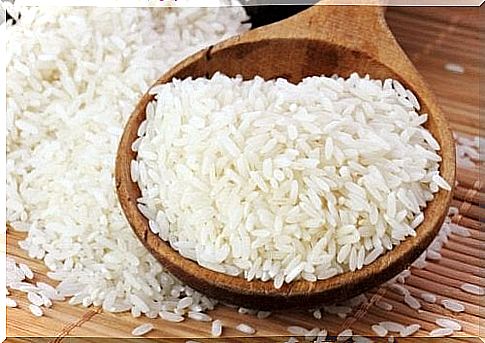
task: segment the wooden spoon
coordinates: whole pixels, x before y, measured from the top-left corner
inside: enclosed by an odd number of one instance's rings
[[[422,107],[421,111],[430,114],[426,126],[441,145],[441,175],[453,186],[455,181],[455,156],[453,139],[444,116],[430,90],[394,38],[384,20],[383,9],[377,6],[313,6],[313,7],[283,21],[253,30],[205,49],[189,57],[164,74],[155,84],[170,82],[173,78],[208,77],[218,71],[230,76],[240,74],[247,80],[259,75],[266,79],[282,77],[295,83],[308,76],[337,74],[346,78],[353,72],[379,79],[393,78],[398,80],[417,95]],[[188,285],[211,297],[249,308],[269,309],[293,307],[310,308],[322,303],[334,302],[357,295],[389,279],[407,267],[425,250],[437,233],[446,216],[452,193],[441,190],[425,209],[425,220],[417,230],[417,236],[408,239],[370,264],[357,271],[344,273],[329,279],[315,282],[296,281],[275,290],[272,282],[248,281],[241,277],[234,277],[208,270],[185,258],[149,230],[147,219],[138,211],[136,199],[140,196],[140,189],[130,178],[130,162],[137,157],[131,149],[131,145],[137,137],[137,128],[145,118],[146,104],[154,98],[147,93],[142,98],[128,121],[119,146],[116,163],[116,183],[119,200],[127,218],[137,236],[166,269]]]

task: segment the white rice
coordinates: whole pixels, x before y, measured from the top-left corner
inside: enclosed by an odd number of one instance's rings
[[[322,314],[320,310],[318,308],[316,311],[315,309],[312,313],[315,319],[320,319],[322,318]]]
[[[406,337],[411,335],[417,332],[421,327],[419,324],[412,324],[408,326],[407,326],[402,330],[400,332],[400,336],[402,337]]]
[[[389,321],[382,321],[384,322],[380,322],[379,325],[389,331],[394,332],[400,332],[406,328],[401,324],[395,322]]]
[[[384,91],[379,81],[352,75],[348,78],[308,77],[295,86],[283,79],[265,81],[261,78],[243,81],[241,77],[231,78],[216,72],[211,78],[186,79],[156,86],[155,99],[148,107],[147,117],[139,131],[141,142],[137,147],[138,183],[142,194],[138,201],[140,210],[151,222],[163,217],[163,222],[149,227],[167,226],[166,232],[157,234],[185,256],[212,270],[252,279],[272,280],[276,289],[299,278],[309,281],[325,279],[346,271],[354,271],[373,261],[409,236],[414,236],[423,219],[424,193],[431,195],[439,188],[452,189],[439,175],[439,144],[418,120],[419,115],[411,107],[403,105],[399,98],[408,96],[400,83],[394,82],[395,91]],[[356,119],[364,115],[363,123]],[[366,239],[373,244],[364,245]]]
[[[473,137],[465,136],[454,133],[456,141],[456,157],[457,165],[463,168],[469,168],[474,169],[480,166],[480,162],[484,160],[483,155],[480,150],[480,146],[483,146],[483,138],[477,136]]]
[[[419,269],[421,269],[425,268],[427,264],[426,259],[426,251],[417,258],[419,259],[417,259],[412,263],[412,267]]]
[[[442,256],[441,255],[440,253],[434,250],[430,249],[429,248],[426,252],[426,258],[430,260],[440,260]]]
[[[17,307],[17,302],[13,299],[9,297],[6,297],[6,307],[14,308]]]
[[[132,335],[135,336],[142,336],[148,333],[154,329],[154,328],[153,324],[149,323],[145,323],[138,326],[132,330]]]
[[[216,320],[212,322],[211,333],[212,336],[215,337],[219,337],[221,336],[223,327],[222,324],[221,320]]]
[[[48,297],[43,293],[39,293],[42,299],[43,303],[42,305],[47,308],[51,307],[52,306],[52,302],[50,298]]]
[[[238,309],[238,313],[242,314],[246,314],[255,315],[257,314],[258,310],[250,309],[242,307],[239,307]]]
[[[21,9],[22,16],[15,25],[8,28],[6,63],[8,84],[6,90],[7,161],[6,168],[7,221],[15,228],[29,233],[21,244],[31,258],[43,259],[50,277],[61,282],[56,290],[44,289],[43,294],[51,300],[61,300],[75,295],[74,304],[101,306],[106,311],[115,312],[132,311],[133,315],[147,314],[152,317],[173,302],[185,297],[183,285],[164,270],[136,238],[121,211],[115,191],[113,174],[116,151],[124,125],[140,97],[152,82],[178,61],[202,48],[247,29],[241,22],[247,19],[243,9],[234,2],[234,7],[192,8],[120,8],[43,6]],[[192,304],[183,311],[198,307],[202,310],[213,308],[213,302],[200,294],[194,292]],[[25,291],[40,293],[36,285],[17,285]],[[130,300],[136,294],[145,306]],[[171,290],[178,286],[181,290],[173,296]],[[31,276],[25,267],[22,273]],[[176,311],[174,306],[167,312]]]
[[[391,311],[393,310],[393,306],[389,303],[382,300],[380,300],[375,303],[376,306],[386,311]]]
[[[241,332],[246,334],[253,335],[256,331],[254,328],[247,324],[242,323],[236,326],[236,330],[237,330]]]
[[[388,334],[388,330],[382,326],[378,324],[375,324],[371,326],[372,331],[376,333],[377,336],[382,337],[386,336]]]
[[[36,285],[40,292],[49,298],[54,298],[57,294],[57,293],[56,289],[52,286],[46,283],[42,282],[37,282]]]
[[[461,226],[457,224],[452,223],[449,225],[451,229],[451,232],[459,236],[464,237],[470,237],[471,235],[470,231],[468,228]]]
[[[184,297],[178,301],[177,308],[180,309],[185,309],[192,305],[193,301],[193,298],[191,297]]]
[[[458,74],[463,74],[465,71],[464,67],[462,65],[454,63],[447,63],[444,65],[444,69],[450,72]]]
[[[28,292],[27,295],[28,300],[33,304],[39,306],[40,306],[44,305],[44,301],[42,297],[37,294],[33,292]]]
[[[460,286],[460,287],[462,290],[468,293],[476,295],[481,296],[485,295],[485,288],[477,285],[468,283],[465,283]]]
[[[448,318],[437,318],[435,321],[436,324],[444,328],[450,328],[455,331],[460,331],[462,328],[460,324],[456,321],[452,319]]]
[[[394,283],[389,286],[391,289],[395,290],[401,294],[401,295],[406,296],[410,295],[410,293],[408,289],[407,289],[402,285]]]
[[[167,311],[163,311],[163,310],[159,312],[159,316],[163,319],[167,321],[174,322],[179,322],[184,321],[184,317],[181,315]]]
[[[421,298],[425,301],[429,303],[436,303],[437,299],[436,295],[431,293],[426,293],[426,292],[421,294]]]
[[[288,328],[287,326],[287,331],[292,334],[298,336],[303,336],[310,330],[308,330],[305,328],[298,326],[289,326]]]
[[[442,305],[447,309],[453,312],[461,312],[465,311],[465,306],[457,301],[450,299],[443,299],[441,302]]]
[[[409,294],[406,294],[404,297],[404,301],[407,305],[413,309],[417,310],[421,308],[421,303],[416,298]]]
[[[30,311],[34,316],[39,317],[43,316],[43,310],[38,306],[30,303],[29,308]]]
[[[10,294],[7,288],[15,289],[27,293],[27,298],[31,304],[40,307],[40,306],[49,307],[53,305],[51,299],[57,299],[64,300],[64,298],[58,295],[56,290],[51,286],[42,282],[37,282],[36,285],[28,282],[34,278],[34,274],[28,266],[21,263],[17,265],[16,261],[11,256],[7,256],[6,262],[6,287],[7,285],[6,295]],[[16,303],[13,299],[9,298],[11,300],[7,300],[7,306]],[[37,308],[33,310],[38,314]]]
[[[187,316],[192,319],[197,320],[195,321],[210,322],[212,321],[212,318],[208,315],[204,313],[198,312],[194,312],[190,311]]]
[[[114,278],[110,274],[110,277],[105,279],[103,275],[101,275],[96,272],[97,277],[97,281],[95,282],[85,278],[83,279],[79,279],[74,275],[69,273],[69,267],[65,273],[60,272],[50,275],[58,275],[57,280],[65,280],[72,277],[74,279],[70,286],[66,284],[60,287],[64,294],[68,294],[71,292],[77,293],[81,295],[84,289],[95,286],[99,288],[92,293],[97,293],[109,285],[109,289],[115,290],[114,289],[113,285],[121,283],[122,284],[126,283],[126,291],[129,293],[135,290],[127,285],[133,282],[138,286],[145,288],[145,281],[149,284],[149,288],[158,289],[152,285],[150,279],[153,275],[157,280],[161,275],[161,280],[158,286],[164,289],[169,289],[174,285],[179,285],[178,281],[173,279],[170,275],[161,271],[158,265],[154,263],[150,256],[145,257],[146,253],[134,252],[134,251],[139,250],[139,245],[133,243],[134,240],[132,235],[127,234],[129,230],[127,230],[123,220],[118,219],[116,213],[113,214],[113,208],[117,208],[115,206],[102,207],[110,213],[107,224],[101,223],[103,227],[108,228],[108,230],[118,229],[124,234],[119,237],[114,231],[108,232],[101,231],[103,238],[107,238],[108,240],[112,240],[111,232],[113,232],[116,237],[121,239],[123,243],[121,244],[127,244],[129,250],[136,254],[137,260],[140,264],[147,263],[151,269],[149,273],[145,270],[135,270],[134,274],[128,277],[126,281],[120,275],[116,274]],[[13,222],[18,224],[18,228],[26,231],[31,230],[29,233],[29,237],[23,246],[34,257],[42,258],[46,256],[44,246],[39,241],[46,238],[51,239],[57,239],[61,240],[62,236],[55,238],[51,236],[52,233],[59,234],[63,234],[59,227],[44,227],[38,224],[43,224],[43,212],[48,212],[46,208],[41,204],[25,199],[18,197],[16,198],[17,192],[16,194],[17,189],[27,190],[35,193],[36,187],[40,187],[39,184],[36,184],[36,180],[24,180],[24,174],[12,168],[7,163],[7,169],[8,173],[7,182],[11,182],[7,184],[9,194],[11,197],[7,207],[7,213],[10,213]],[[50,157],[47,159],[60,160],[56,157],[48,156],[54,149],[49,150],[49,146],[39,138],[39,140],[35,142],[35,138],[31,136],[26,139],[25,134],[28,133],[32,133],[36,131],[44,133],[46,129],[46,125],[42,125],[41,121],[29,124],[25,119],[30,120],[33,118],[24,118],[16,120],[16,126],[9,128],[9,136],[7,140],[11,147],[15,146],[18,151],[22,151],[19,155],[24,154],[23,156],[15,156],[15,149],[10,148],[10,155],[15,162],[16,166],[21,165],[21,168],[28,164],[21,160],[25,157],[25,153],[33,146],[44,147],[46,153],[44,156]],[[47,284],[38,282],[36,286],[28,284],[21,286],[24,291],[33,293],[41,290],[42,292],[37,293],[42,299],[44,304],[51,304],[50,299],[57,300],[62,300],[65,298],[58,293],[56,289]],[[108,309],[112,310],[114,312],[118,312],[117,309],[127,308],[125,310],[133,309],[130,304],[127,304],[122,301],[124,301],[122,293],[115,292],[113,297],[106,304]],[[58,260],[56,256],[53,257],[48,254],[45,260],[46,265],[51,269],[55,269],[54,266],[63,264],[68,267],[73,260],[70,256],[63,260],[60,251],[56,251],[56,254],[60,254],[61,258]],[[114,122],[107,124],[113,124],[118,127],[108,127],[108,130],[104,131],[96,132],[96,135],[100,137],[108,137],[106,131],[115,132],[118,128],[117,135],[121,132],[121,124],[126,117],[127,113],[123,113],[124,119],[120,121],[118,118],[114,118]],[[96,11],[87,9],[80,9],[74,16],[87,17],[94,15]],[[200,295],[197,295],[197,299],[193,306],[200,304],[205,303],[208,308],[213,307],[213,304],[205,298],[200,298]],[[166,304],[170,301],[180,302],[183,297],[183,289],[173,298],[163,298],[168,301],[163,303]],[[116,19],[117,16],[123,16],[123,14],[118,13],[106,13],[106,12],[101,15],[109,18]],[[6,117],[8,117],[7,124],[14,121],[8,121],[11,118],[16,117],[21,115],[21,113],[16,113],[8,112]],[[30,279],[33,277],[26,269],[19,266],[23,275]],[[83,246],[80,251],[75,253],[82,257],[84,253],[92,254],[92,250],[86,251],[82,251],[87,248]],[[99,233],[99,231],[94,231],[94,226],[92,229],[88,221],[84,229],[86,231],[90,230],[90,233]],[[24,222],[17,221],[21,218],[29,218],[29,222],[35,223],[33,225],[24,225]],[[65,128],[54,128],[61,133],[69,133],[68,126],[67,124]],[[51,10],[47,15],[56,18],[56,16],[62,15],[63,12],[57,13]],[[78,235],[68,231],[66,237],[83,237],[82,233]],[[146,20],[141,13],[139,17],[135,16],[135,23]],[[15,97],[14,93],[10,92],[6,96],[13,100],[15,105],[17,100]],[[75,184],[77,187],[79,184],[74,182],[78,176],[75,175],[67,181]],[[111,245],[107,245],[105,248],[111,252],[120,250],[118,248],[113,249]],[[64,190],[60,187],[56,187],[55,192],[65,195]],[[39,312],[33,305],[29,306],[32,313],[36,312],[38,316]],[[297,137],[292,129],[288,129],[289,134],[294,139]],[[141,275],[145,276],[147,273],[149,278],[142,277],[141,283],[135,280]],[[329,158],[332,158],[334,151],[333,145],[331,150],[329,146]],[[66,82],[63,86],[67,89],[72,87],[68,85],[70,81],[63,80]],[[96,122],[95,117],[91,118],[88,117],[88,121],[86,123]],[[64,198],[67,202],[66,208],[62,208],[61,210],[68,208],[69,202],[69,197],[65,196]],[[42,177],[46,177],[45,169],[39,171]],[[66,174],[62,171],[57,171],[59,175],[63,175],[66,180]],[[280,174],[276,173],[274,176],[275,180],[281,178]],[[103,304],[103,299],[95,299],[99,304]],[[83,303],[88,297],[79,296]],[[19,37],[20,36],[26,33],[21,31],[16,33]],[[370,263],[382,253],[381,251],[376,257],[371,259],[367,264]],[[101,280],[103,281],[103,285],[98,287],[97,283]],[[88,215],[82,219],[87,221],[91,220]],[[150,297],[141,301],[146,304],[147,304]],[[22,135],[25,140],[15,140]],[[100,199],[96,198],[96,201],[102,203],[102,196]],[[104,242],[96,241],[96,244],[107,244]],[[105,256],[94,256],[103,260]],[[38,307],[41,316],[43,314],[42,309]],[[176,54],[183,54],[183,52],[178,52],[170,52]],[[124,104],[124,105],[127,109],[131,106],[128,104]],[[107,192],[100,192],[102,195],[110,194]],[[224,20],[226,19],[220,16],[216,18]],[[108,260],[113,257],[106,254]],[[112,200],[109,195],[107,195],[108,201]],[[42,8],[34,10],[42,12]],[[237,17],[241,15],[240,13],[233,15]],[[92,25],[92,27],[96,28],[96,22]],[[146,82],[150,82],[150,78],[146,78]],[[69,122],[64,116],[62,120]],[[7,297],[7,302],[10,300],[15,301],[12,299]],[[72,223],[62,223],[67,226]],[[175,310],[178,305],[174,305],[173,310]],[[189,311],[188,316],[192,313],[198,313]],[[109,137],[106,141],[112,142]],[[41,170],[40,165],[35,167]],[[140,312],[140,308],[136,307],[138,312]],[[38,157],[39,162],[43,157]],[[30,157],[27,152],[27,157],[32,158],[32,155]],[[358,265],[357,260],[353,264]],[[39,29],[45,29],[41,27],[36,27]],[[46,34],[46,32],[39,32],[42,34]],[[141,60],[145,57],[139,56]],[[156,71],[153,75],[158,75]],[[412,104],[413,100],[409,99],[409,100]],[[119,213],[119,209],[114,212]],[[132,267],[130,272],[134,272]],[[50,32],[50,34],[56,34],[54,31],[54,33]],[[190,46],[190,44],[185,44],[186,46]],[[105,294],[110,294],[109,292],[105,292]],[[20,54],[17,58],[22,57]],[[41,104],[40,108],[45,105]],[[138,10],[136,10],[137,16],[138,14]],[[38,112],[42,112],[41,108]],[[48,142],[55,145],[55,140],[54,143]],[[37,228],[42,227],[42,230]],[[412,219],[415,220],[417,216]],[[184,305],[182,309],[186,308]],[[125,10],[121,10],[122,13]],[[122,24],[120,27],[124,27]],[[27,28],[23,28],[24,31]],[[174,61],[177,58],[173,58]],[[62,137],[62,134],[58,135]],[[103,156],[109,156],[107,154]],[[56,244],[51,242],[50,244]],[[99,8],[98,10],[102,12]],[[70,290],[75,290],[75,292]],[[67,137],[62,138],[66,139]]]
[[[30,268],[25,264],[23,263],[19,263],[19,267],[22,271],[27,279],[32,279],[34,275],[34,274]]]
[[[429,334],[430,337],[443,337],[447,336],[452,335],[454,331],[450,328],[436,328],[438,329],[433,329]]]

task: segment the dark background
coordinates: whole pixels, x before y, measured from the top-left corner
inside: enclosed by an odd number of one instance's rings
[[[250,18],[249,22],[252,24],[252,28],[254,28],[265,25],[284,19],[305,9],[310,6],[304,5],[261,5],[259,6],[248,6],[244,7],[247,13]]]
[[[244,7],[247,13],[250,17],[249,23],[251,23],[253,28],[261,26],[275,22],[281,20],[299,12],[308,7],[310,7],[306,5],[262,5],[258,6],[248,6]],[[6,16],[7,20],[12,18],[7,12]]]

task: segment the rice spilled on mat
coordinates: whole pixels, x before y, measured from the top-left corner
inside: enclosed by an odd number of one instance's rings
[[[21,245],[32,258],[42,259],[51,272],[49,276],[60,283],[58,287],[35,281],[35,275],[28,266],[7,257],[7,287],[25,293],[30,304],[24,310],[31,311],[33,316],[42,316],[54,302],[71,298],[71,303],[85,306],[98,305],[111,312],[131,311],[134,316],[160,317],[159,311],[172,321],[180,321],[187,317],[202,321],[213,321],[201,311],[214,308],[214,302],[183,285],[163,270],[136,240],[118,208],[113,186],[113,163],[118,141],[124,122],[141,94],[155,78],[179,59],[213,42],[247,29],[240,22],[246,19],[242,9],[237,8],[156,10],[140,9],[64,8],[31,8],[22,10],[22,17],[14,27],[9,28],[7,70],[8,79],[19,81],[7,83],[7,219],[14,229],[28,232],[28,238]],[[457,164],[466,167],[477,166],[479,139],[457,138]],[[330,306],[313,311],[315,318],[328,314],[346,317],[353,309],[352,304]],[[443,326],[432,331],[431,336],[450,336],[458,326],[444,319],[438,322]],[[310,335],[323,342],[327,334],[326,330],[313,331],[302,328],[297,335]],[[441,303],[448,309],[458,312],[465,309],[462,304],[446,299]],[[463,283],[462,291],[483,296],[483,288]],[[414,334],[418,324],[400,326],[402,336]],[[146,334],[153,328],[149,323],[133,329],[134,334]],[[107,267],[97,271],[89,268],[90,255],[94,262],[102,262]],[[215,336],[222,335],[222,322],[216,321],[211,325]],[[371,329],[380,336],[386,336],[389,330],[374,324]],[[435,294],[423,293],[422,300],[432,303],[437,301]],[[11,296],[5,299],[9,308],[17,307],[17,301]],[[441,241],[454,229],[445,223]],[[71,243],[53,251],[46,248],[66,241]],[[267,318],[271,312],[253,310],[259,318]],[[148,45],[154,38],[163,43],[161,49]],[[415,266],[425,266],[427,257],[424,253]],[[428,258],[440,258],[439,249],[434,249]],[[46,203],[44,190],[47,184],[49,199],[61,199]],[[62,27],[56,20],[62,16],[66,16]],[[466,236],[466,231],[454,228],[455,232]],[[89,288],[98,295],[91,300]],[[94,276],[84,278],[80,270]],[[290,337],[288,342],[297,342],[296,337]],[[124,74],[122,80],[112,76]],[[293,127],[287,133],[293,137]],[[121,94],[114,99],[111,94]],[[25,42],[22,46],[13,42]]]
[[[165,272],[161,266],[137,240],[122,214],[115,194],[113,173],[116,151],[123,126],[139,98],[162,73],[181,59],[204,47],[247,29],[245,13],[241,6],[213,8],[137,8],[46,7],[20,8],[21,16],[14,26],[8,26],[7,45],[7,200],[7,220],[14,229],[28,232],[28,237],[21,244],[31,258],[43,259],[50,271],[47,276],[60,283],[54,292],[57,299],[68,297],[73,305],[102,306],[103,310],[113,312],[131,311],[134,316],[156,317],[163,310],[168,320],[175,320],[174,315],[184,317],[189,311],[198,312],[214,307],[213,301],[183,285],[171,275]],[[178,300],[190,297],[190,305],[177,309]],[[34,316],[42,313],[37,307],[31,307]],[[31,301],[41,303],[36,295],[30,295]],[[24,268],[28,279],[31,274]]]

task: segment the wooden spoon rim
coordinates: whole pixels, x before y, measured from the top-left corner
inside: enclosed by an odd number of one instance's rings
[[[409,237],[391,250],[387,251],[373,262],[354,272],[348,271],[325,280],[309,281],[297,280],[276,289],[273,284],[273,280],[265,281],[257,280],[247,281],[244,277],[233,276],[213,271],[201,266],[196,262],[183,257],[167,243],[149,230],[148,221],[138,210],[136,198],[141,195],[137,184],[132,182],[130,172],[131,161],[136,155],[131,149],[131,145],[138,137],[136,133],[138,125],[146,118],[145,107],[154,97],[147,92],[142,98],[127,122],[117,153],[115,174],[117,191],[121,205],[129,223],[146,248],[173,274],[196,289],[216,297],[214,290],[224,291],[224,300],[229,301],[233,300],[240,305],[245,306],[236,295],[244,295],[248,297],[255,297],[260,300],[273,299],[274,305],[270,302],[264,302],[263,306],[276,308],[288,305],[300,307],[310,306],[313,304],[303,304],[300,300],[310,297],[321,300],[329,298],[334,301],[348,290],[354,292],[348,285],[360,285],[362,292],[389,279],[410,265],[426,249],[438,232],[446,216],[446,212],[452,198],[452,192],[440,190],[424,210],[425,218],[422,224],[417,228],[415,237]],[[434,96],[426,88],[418,87],[401,78],[402,84],[413,91],[435,122],[437,127],[432,133],[442,147],[440,168],[441,174],[453,188],[455,177],[454,141],[443,114],[437,105]],[[211,60],[213,52],[219,52],[230,47],[248,43],[238,37],[233,37],[212,47],[202,50],[186,59],[164,74],[153,86],[168,82],[195,59]],[[363,51],[357,51],[341,46],[351,52],[357,52],[382,65],[398,76],[400,72]],[[203,275],[203,281],[197,278]],[[287,39],[283,37],[275,39]]]
[[[138,188],[137,184],[132,182],[130,175],[122,172],[122,169],[130,171],[130,159],[120,158],[127,151],[119,150],[117,155],[116,168],[116,181],[118,196],[124,212],[136,213],[138,218],[127,216],[128,221],[145,247],[175,275],[180,276],[179,268],[185,272],[194,275],[206,275],[207,284],[241,294],[252,295],[256,292],[268,297],[294,297],[303,296],[308,294],[329,293],[345,287],[349,276],[356,283],[367,284],[372,286],[386,280],[373,282],[375,275],[388,275],[395,274],[402,270],[402,266],[408,266],[425,250],[437,233],[444,220],[445,216],[428,216],[427,212],[432,211],[436,208],[446,209],[450,204],[452,192],[441,190],[427,206],[425,210],[425,220],[416,230],[417,236],[408,238],[399,245],[381,255],[375,261],[359,270],[345,272],[324,280],[313,281],[297,280],[289,284],[284,284],[282,288],[276,289],[273,284],[273,280],[264,282],[260,280],[248,281],[242,277],[233,276],[213,271],[201,266],[196,262],[183,257],[167,243],[149,230],[148,221],[138,210],[136,200],[124,185],[130,184]],[[145,105],[142,110],[135,111],[128,120],[127,128],[136,122],[145,119]],[[137,136],[133,140],[125,133],[121,139],[120,146],[131,146]],[[444,157],[439,168],[447,169],[455,164]],[[154,98],[147,92],[140,103],[147,103]],[[139,220],[144,223],[143,229],[138,226]],[[154,244],[155,240],[164,244]],[[415,246],[424,247],[416,250]],[[157,80],[154,86],[160,84]],[[229,286],[235,284],[239,287]],[[424,226],[430,229],[424,230]],[[393,260],[393,256],[398,258]]]

